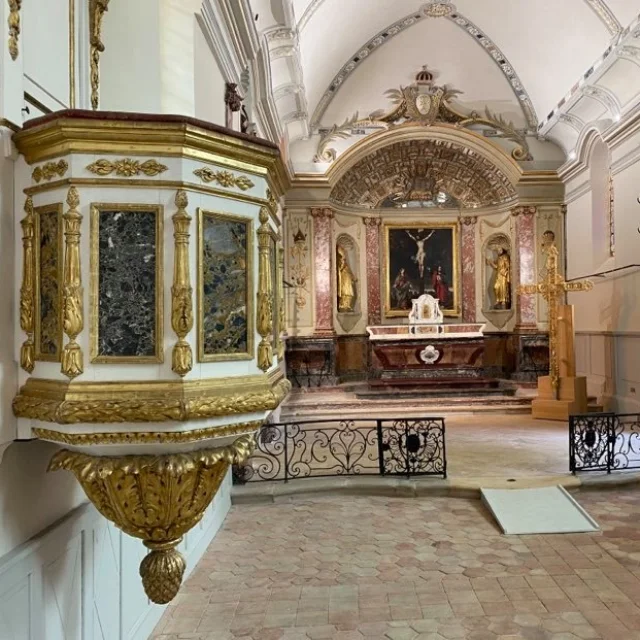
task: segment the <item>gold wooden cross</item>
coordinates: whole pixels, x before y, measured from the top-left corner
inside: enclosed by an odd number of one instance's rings
[[[569,292],[590,291],[593,287],[593,283],[589,280],[566,282],[563,276],[558,271],[558,248],[553,244],[547,250],[546,275],[544,279],[537,284],[520,285],[517,291],[521,294],[541,294],[548,303],[549,349],[549,375],[553,394],[557,398],[559,383],[558,326],[561,307],[565,294]]]

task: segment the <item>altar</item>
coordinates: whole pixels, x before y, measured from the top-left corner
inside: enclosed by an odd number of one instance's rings
[[[413,301],[408,324],[372,326],[367,328],[371,349],[371,373],[373,378],[392,381],[407,380],[418,382],[422,380],[443,380],[476,379],[484,377],[484,324],[466,323],[444,323],[438,300],[429,295],[424,295]]]

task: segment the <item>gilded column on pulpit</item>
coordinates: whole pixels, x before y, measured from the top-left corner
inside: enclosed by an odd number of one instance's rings
[[[26,341],[22,344],[20,358],[21,367],[30,374],[34,370],[35,364],[35,344],[34,340],[35,318],[35,292],[34,288],[35,276],[34,244],[35,230],[35,219],[33,201],[29,196],[25,202],[24,209],[26,214],[21,223],[23,234],[23,264],[22,283],[20,291],[20,327],[27,335]]]
[[[259,272],[258,276],[257,311],[257,329],[262,339],[258,347],[258,367],[265,372],[273,365],[273,348],[272,344],[273,324],[273,286],[270,259],[270,249],[272,233],[269,223],[269,212],[263,207],[260,211],[259,220],[261,224],[258,231]]]

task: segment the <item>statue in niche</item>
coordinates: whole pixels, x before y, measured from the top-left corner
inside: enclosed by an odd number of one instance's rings
[[[356,291],[355,284],[356,280],[348,263],[347,255],[345,250],[342,246],[338,245],[337,250],[337,285],[338,307],[338,312],[353,312],[355,307]]]
[[[510,257],[507,249],[500,246],[497,250],[497,256],[495,260],[488,258],[485,262],[495,270],[495,279],[493,284],[494,300],[493,308],[499,310],[511,309],[511,266]]]

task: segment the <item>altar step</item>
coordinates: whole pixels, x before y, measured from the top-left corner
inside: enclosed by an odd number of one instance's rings
[[[500,396],[512,397],[516,394],[517,389],[515,385],[492,379],[464,379],[457,378],[436,380],[426,379],[375,380],[363,385],[355,386],[351,390],[358,399],[401,399],[464,397],[475,397],[482,398]]]

